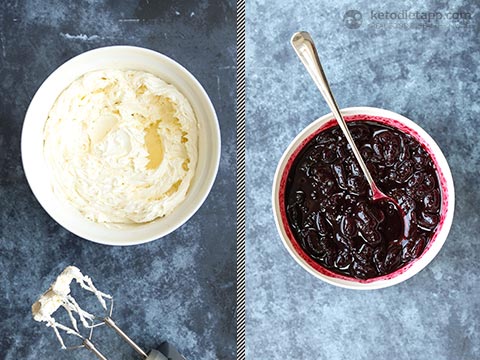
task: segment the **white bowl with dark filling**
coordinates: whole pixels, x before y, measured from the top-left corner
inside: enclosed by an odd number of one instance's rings
[[[384,288],[405,281],[425,268],[438,254],[447,238],[453,219],[455,198],[453,180],[449,166],[440,148],[425,130],[408,118],[387,110],[369,107],[343,108],[342,113],[376,182],[399,206],[399,213],[390,214],[386,211],[366,214],[371,210],[363,210],[364,200],[371,203],[373,212],[375,205],[371,200],[370,189],[348,149],[346,142],[331,113],[321,117],[302,130],[287,148],[279,162],[274,178],[272,196],[273,211],[277,229],[285,247],[300,266],[313,275],[330,284],[351,289],[364,290]],[[381,227],[386,224],[388,215],[401,220],[400,232],[395,233],[395,227]],[[401,140],[397,147],[391,147],[394,139]],[[368,147],[369,140],[374,140],[374,147]],[[370,236],[375,234],[381,236],[381,240]],[[383,148],[378,141],[385,140]],[[370,233],[369,226],[377,229]],[[431,173],[427,174],[427,164]]]

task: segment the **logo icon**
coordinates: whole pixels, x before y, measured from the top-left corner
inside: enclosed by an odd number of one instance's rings
[[[343,21],[344,23],[347,28],[352,29],[356,29],[360,27],[362,23],[362,15],[360,11],[356,10],[349,10],[344,14]]]

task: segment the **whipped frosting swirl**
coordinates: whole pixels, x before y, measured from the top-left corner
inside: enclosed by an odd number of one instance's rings
[[[54,192],[73,206],[90,220],[101,223],[135,224],[148,222],[171,213],[185,198],[195,172],[198,153],[198,124],[192,107],[187,99],[176,87],[149,73],[129,70],[101,70],[88,73],[75,81],[62,92],[51,109],[44,130],[44,155],[52,173]]]

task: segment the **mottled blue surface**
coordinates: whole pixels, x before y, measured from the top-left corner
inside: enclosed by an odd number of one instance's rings
[[[476,1],[396,1],[374,2],[362,0],[333,2],[310,0],[300,2],[248,0],[247,8],[247,359],[328,359],[471,360],[480,359],[480,273],[478,269],[480,221],[478,216],[480,196],[479,164],[480,160],[479,137],[479,9]],[[376,291],[360,292],[338,288],[322,282],[306,272],[294,261],[283,246],[275,228],[271,207],[271,187],[276,166],[283,152],[299,131],[318,117],[329,112],[324,101],[289,44],[290,36],[298,30],[310,31],[315,40],[327,75],[340,106],[375,106],[398,112],[415,121],[432,135],[443,151],[451,167],[456,187],[456,214],[450,234],[442,250],[429,266],[411,279],[394,287]],[[474,16],[469,22],[460,23],[445,19],[434,21],[383,21],[370,18],[372,11],[397,11],[470,12]],[[359,28],[346,27],[343,18],[347,10],[358,10],[363,17]],[[347,20],[350,27],[359,23],[352,12]]]
[[[27,0],[23,1],[2,1],[0,5],[0,301],[0,359],[96,359],[87,351],[61,352],[52,330],[31,320],[30,306],[66,265],[73,264],[92,277],[99,288],[113,295],[116,301],[113,316],[119,326],[146,350],[159,346],[164,339],[170,341],[189,359],[231,359],[235,357],[235,213],[235,107],[235,1],[183,1],[60,1]],[[218,177],[211,193],[197,214],[183,226],[169,236],[148,244],[124,248],[103,246],[82,240],[57,225],[40,206],[29,189],[21,166],[20,137],[24,114],[33,95],[44,79],[58,66],[73,56],[90,49],[113,44],[137,45],[157,50],[173,58],[190,70],[205,88],[216,108],[222,133],[222,155]],[[130,348],[109,329],[99,329],[96,343],[109,359],[138,359]]]

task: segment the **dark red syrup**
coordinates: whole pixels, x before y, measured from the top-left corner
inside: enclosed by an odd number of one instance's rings
[[[379,189],[393,199],[395,203],[384,201],[373,201],[370,188],[339,127],[335,126],[321,132],[306,143],[293,162],[287,177],[284,197],[286,213],[290,228],[298,244],[313,261],[338,274],[359,279],[370,279],[392,273],[408,264],[421,255],[432,238],[440,221],[441,207],[441,191],[434,162],[428,152],[414,137],[399,130],[376,122],[356,121],[347,125]]]

